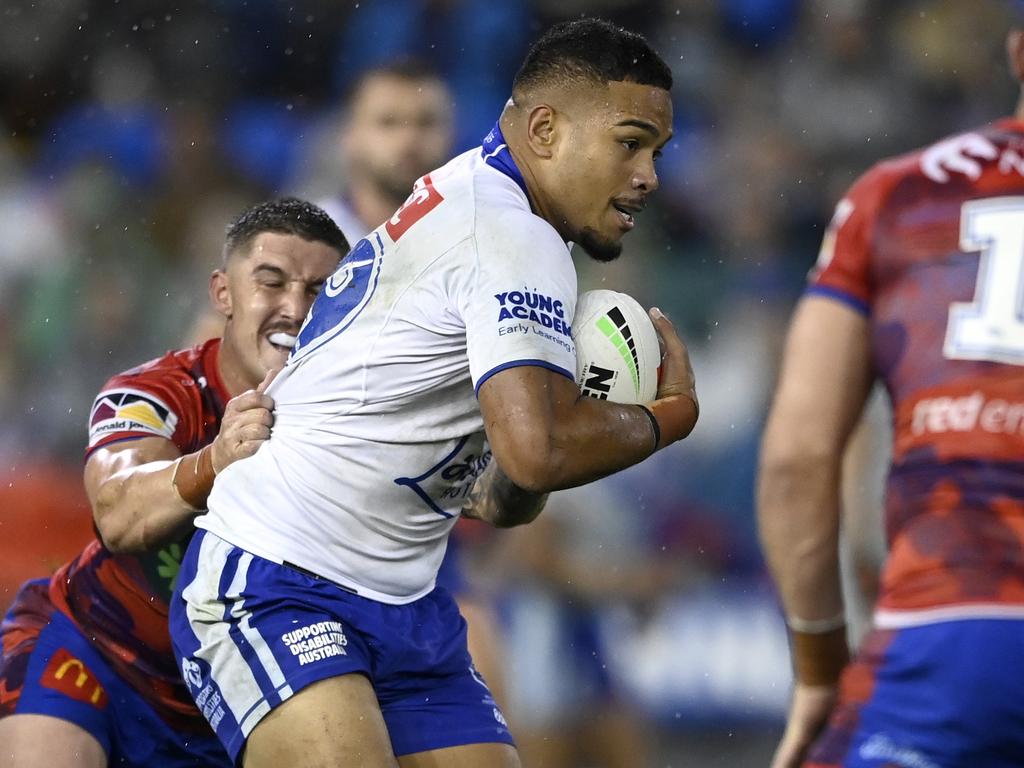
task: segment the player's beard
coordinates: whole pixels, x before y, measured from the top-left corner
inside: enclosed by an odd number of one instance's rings
[[[394,201],[396,208],[403,204],[412,192],[413,186],[421,174],[415,175],[399,167],[369,170],[369,175],[379,192]]]
[[[621,242],[602,237],[597,231],[589,227],[585,227],[574,240],[590,257],[599,262],[605,263],[613,261],[620,256],[622,249]]]
[[[396,207],[402,205],[411,193],[416,179],[410,180],[404,177],[400,179],[386,174],[381,174],[376,177],[375,182],[380,192],[385,195],[396,203]]]

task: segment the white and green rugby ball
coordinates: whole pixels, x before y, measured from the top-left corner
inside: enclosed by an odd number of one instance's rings
[[[577,359],[576,381],[584,395],[619,403],[633,404],[649,402],[655,399],[661,355],[657,334],[648,313],[635,299],[624,293],[600,289],[585,292],[578,297],[572,328],[572,337],[575,343]]]

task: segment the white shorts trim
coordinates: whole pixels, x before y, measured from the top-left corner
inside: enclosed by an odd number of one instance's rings
[[[874,612],[874,625],[880,629],[900,629],[950,621],[981,619],[993,619],[1024,620],[1024,605],[978,603],[980,604],[959,604],[919,610],[899,611],[879,609]]]

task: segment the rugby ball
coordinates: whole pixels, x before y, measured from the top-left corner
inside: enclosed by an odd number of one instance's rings
[[[632,404],[649,402],[655,399],[661,355],[658,337],[647,311],[633,298],[623,293],[601,289],[584,292],[578,297],[572,328],[572,337],[575,343],[577,359],[576,381],[584,395],[619,403]]]

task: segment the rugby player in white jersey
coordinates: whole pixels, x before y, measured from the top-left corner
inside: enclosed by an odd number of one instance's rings
[[[686,349],[663,314],[651,311],[665,347],[657,399],[640,407],[582,397],[574,381],[575,353],[570,331],[578,286],[568,243],[575,242],[597,260],[612,260],[658,182],[654,161],[672,133],[671,72],[641,36],[592,18],[556,25],[532,47],[513,84],[512,98],[483,144],[422,178],[401,210],[357,245],[325,286],[298,336],[288,364],[267,391],[276,401],[274,434],[254,456],[222,471],[183,563],[171,612],[172,637],[187,685],[232,756],[246,766],[518,766],[519,760],[505,722],[466,652],[465,625],[448,593],[433,586],[448,534],[460,512],[503,526],[527,523],[541,512],[547,492],[588,482],[627,467],[690,433],[699,410]]]
[[[332,196],[318,202],[353,243],[390,218],[404,202],[417,179],[440,165],[451,156],[453,139],[453,95],[438,73],[425,62],[409,57],[381,64],[363,72],[353,84],[345,101],[337,144],[343,171],[344,185]],[[452,593],[467,624],[468,645],[475,665],[498,702],[504,702],[503,652],[496,616],[489,600],[478,590],[463,569],[463,547],[458,528],[451,535],[437,575],[437,584]]]

